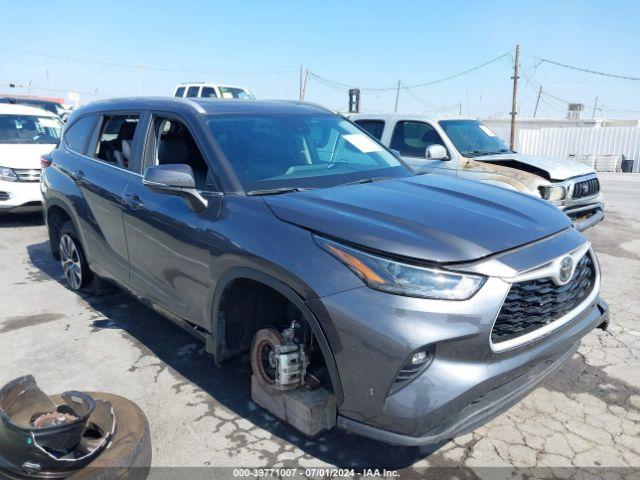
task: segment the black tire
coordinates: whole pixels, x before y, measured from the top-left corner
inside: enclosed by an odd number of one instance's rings
[[[93,280],[93,273],[90,269],[81,243],[76,229],[72,221],[67,221],[61,227],[58,234],[60,260],[67,285],[71,290],[78,291],[88,286]]]
[[[55,237],[59,243],[58,250],[58,258],[63,266],[64,273],[64,264],[62,246],[63,236],[67,235],[72,239],[76,249],[79,253],[81,268],[81,281],[79,287],[71,283],[65,271],[65,278],[69,288],[76,291],[81,290],[89,294],[99,296],[109,294],[115,292],[115,286],[109,282],[96,275],[91,269],[87,260],[75,226],[72,221],[66,221],[56,233]]]

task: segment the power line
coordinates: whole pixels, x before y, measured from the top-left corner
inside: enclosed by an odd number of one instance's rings
[[[205,74],[244,74],[249,75],[254,74],[258,75],[267,74],[280,74],[297,72],[294,70],[268,71],[233,71],[211,70],[184,69],[156,66],[152,66],[137,64],[138,65],[115,62],[108,62],[97,60],[46,54],[24,50],[0,47],[1,52],[2,51],[18,54],[34,56],[72,62],[130,69],[167,72],[182,73]]]
[[[540,64],[547,63],[573,70],[591,74],[620,79],[625,80],[640,81],[640,77],[608,73],[585,68],[570,65],[558,62],[548,59],[539,57],[531,55],[539,60],[540,60]]]
[[[329,79],[321,76],[313,72],[309,71],[309,76],[328,87],[341,91],[345,89],[358,88],[363,92],[378,93],[389,91],[393,91],[397,89],[397,85],[382,87],[362,87],[354,84],[350,84]],[[481,64],[457,73],[441,78],[425,82],[409,85],[401,86],[402,89],[414,89],[432,85],[450,80],[467,74],[480,69],[507,57],[512,57],[511,53],[507,52]]]

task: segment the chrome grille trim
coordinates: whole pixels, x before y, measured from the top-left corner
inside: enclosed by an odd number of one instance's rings
[[[13,169],[13,170],[18,178],[18,181],[23,182],[39,182],[41,173],[41,169]]]

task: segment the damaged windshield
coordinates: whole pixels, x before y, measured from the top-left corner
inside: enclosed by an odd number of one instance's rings
[[[440,125],[462,156],[470,157],[506,153],[512,152],[503,141],[490,129],[476,120],[444,120],[439,122]]]

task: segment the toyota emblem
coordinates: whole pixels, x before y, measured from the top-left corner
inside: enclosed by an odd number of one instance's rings
[[[563,283],[567,283],[571,278],[573,271],[573,259],[570,257],[566,257],[561,261],[559,275],[559,280]]]

